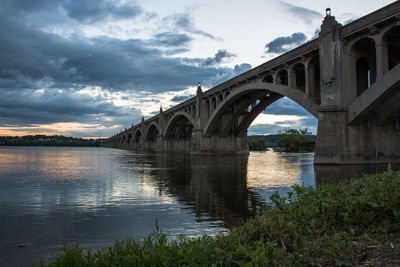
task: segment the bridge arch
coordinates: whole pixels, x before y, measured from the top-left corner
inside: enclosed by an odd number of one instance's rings
[[[130,145],[132,140],[132,134],[130,131],[128,134],[127,141],[127,145]]]
[[[396,65],[400,63],[400,27],[398,26],[393,26],[389,28],[382,34],[382,38],[383,39],[379,40],[380,45],[383,45],[386,49],[386,51],[383,51],[383,59],[385,65],[387,66],[383,66],[385,70],[384,72],[388,71],[395,67]]]
[[[157,124],[153,122],[152,122],[147,129],[145,140],[152,143],[156,142],[158,136],[160,132],[160,130]]]
[[[306,69],[304,63],[300,62],[299,62],[292,67],[293,76],[295,77],[295,83],[293,83],[294,87],[295,85],[297,89],[302,91],[305,92],[306,82]]]
[[[176,112],[171,118],[168,123],[164,134],[163,139],[175,139],[175,140],[181,137],[183,137],[186,141],[186,138],[191,138],[192,132],[196,124],[192,117],[187,114],[188,113],[182,112]],[[190,131],[190,136],[189,134]]]
[[[222,104],[218,106],[216,110],[212,113],[204,127],[203,136],[210,136],[217,133],[225,135],[229,132],[227,127],[231,126],[236,129],[231,129],[240,134],[242,134],[256,117],[268,106],[279,99],[285,96],[292,100],[301,106],[314,116],[317,117],[317,105],[313,103],[312,99],[308,97],[300,91],[284,85],[261,82],[243,85],[232,90],[231,93]],[[241,122],[237,126],[232,122],[239,117],[246,107],[249,107],[247,116],[244,116]]]
[[[310,97],[315,104],[319,105],[321,102],[321,94],[320,65],[320,58],[318,54],[310,58],[307,62],[307,71],[306,76],[307,74],[306,94]]]
[[[353,88],[356,88],[356,96],[359,96],[375,82],[376,78],[377,69],[376,50],[376,43],[374,37],[364,37],[356,39],[351,45],[350,50],[352,55],[354,59],[352,68],[355,70],[355,74],[356,78],[354,81]]]
[[[276,81],[278,84],[286,85],[289,85],[289,77],[288,70],[284,68],[281,69],[277,72]]]
[[[272,83],[274,82],[274,78],[272,74],[268,74],[263,78],[262,82],[268,83]]]
[[[139,129],[138,128],[135,132],[134,137],[134,143],[136,143],[136,144],[140,142],[142,138],[143,135],[141,130]]]

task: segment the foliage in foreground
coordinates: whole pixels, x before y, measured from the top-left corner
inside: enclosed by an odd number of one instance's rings
[[[284,152],[310,152],[314,151],[315,144],[315,140],[312,139],[311,136],[312,133],[306,128],[304,129],[287,129],[279,133],[280,137],[273,151]]]
[[[267,150],[267,144],[266,140],[262,138],[260,138],[253,140],[249,141],[249,150],[254,151],[263,151]]]
[[[47,265],[41,261],[35,266],[176,266],[180,265],[193,266],[318,266],[347,266],[352,265],[375,266],[400,265],[400,172],[392,172],[389,167],[387,172],[354,180],[349,180],[344,184],[326,184],[317,188],[294,186],[294,191],[285,198],[275,194],[271,197],[272,204],[268,205],[262,214],[233,229],[227,234],[214,237],[206,236],[198,238],[188,238],[182,235],[177,240],[168,242],[167,236],[158,229],[141,242],[130,239],[116,242],[113,248],[106,248],[93,253],[91,250],[85,251],[77,244],[64,246],[63,250],[53,255]]]

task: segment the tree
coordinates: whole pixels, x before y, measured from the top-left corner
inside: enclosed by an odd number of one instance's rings
[[[279,131],[279,135],[280,137],[274,150],[274,151],[285,152],[309,152],[314,151],[315,141],[310,138],[311,134],[307,127],[303,129],[287,129],[283,131]]]
[[[249,150],[258,151],[263,151],[267,150],[267,143],[265,139],[263,138],[260,138],[253,140],[249,142]]]

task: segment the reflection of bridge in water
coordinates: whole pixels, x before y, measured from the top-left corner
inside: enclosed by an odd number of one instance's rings
[[[127,161],[133,160],[139,169],[142,182],[158,189],[160,195],[166,195],[171,197],[195,212],[197,221],[205,220],[210,221],[223,221],[226,226],[232,226],[240,219],[245,219],[255,214],[265,200],[254,192],[248,189],[246,176],[248,160],[248,156],[244,155],[218,157],[214,156],[179,154],[180,155],[166,154],[136,154],[134,155],[126,155],[120,160]],[[135,169],[135,174],[139,171]]]
[[[400,11],[400,2],[397,1],[387,6],[344,26],[338,23],[328,12],[321,26],[319,37],[224,83],[203,92],[199,84],[196,96],[166,111],[160,110],[160,114],[138,124],[104,141],[103,146],[167,152],[177,151],[193,153],[248,153],[246,130],[257,116],[272,103],[285,96],[299,104],[318,119],[317,141],[314,164],[347,164],[400,162],[400,133],[399,129],[400,103],[400,27],[396,26],[396,16]]]
[[[331,183],[341,179],[357,177],[364,173],[375,173],[384,170],[387,166],[358,165],[330,166],[312,165],[312,153],[287,153],[279,154],[266,152],[249,155],[227,155],[223,156],[209,155],[198,155],[162,153],[154,154],[130,153],[117,157],[122,165],[131,169],[133,175],[139,179],[143,185],[157,190],[160,198],[165,197],[184,206],[195,214],[197,222],[205,221],[210,222],[215,221],[215,226],[229,227],[236,224],[239,220],[251,217],[266,203],[271,195],[276,192],[285,195],[288,191],[292,191],[292,184],[303,184],[307,186],[317,186],[327,182]]]

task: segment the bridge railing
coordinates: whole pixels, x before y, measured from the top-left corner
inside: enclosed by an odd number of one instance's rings
[[[369,29],[373,24],[376,24],[382,21],[387,20],[387,18],[391,18],[395,19],[394,17],[399,14],[400,6],[400,1],[395,1],[395,2],[373,12],[343,26],[341,30],[341,37],[347,37],[360,31]]]

